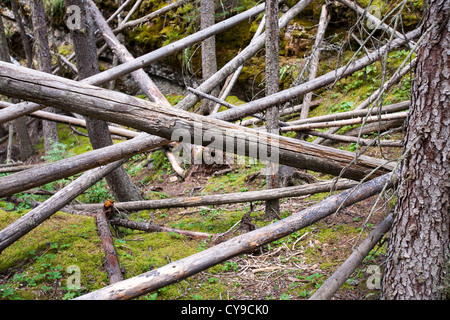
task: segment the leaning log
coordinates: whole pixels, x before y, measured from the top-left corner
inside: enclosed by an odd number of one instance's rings
[[[236,108],[217,113],[216,118],[221,119],[226,119],[229,121],[238,120],[255,113],[262,111],[275,104],[284,103],[307,93],[313,91],[330,84],[337,80],[349,75],[373,63],[383,57],[386,53],[397,49],[406,44],[410,40],[420,36],[422,30],[416,29],[405,35],[405,39],[397,39],[385,45],[361,59],[355,61],[348,66],[344,66],[336,70],[327,73],[312,80],[295,87],[281,91],[275,94],[259,99],[251,101]]]
[[[143,56],[127,62],[83,80],[81,82],[93,85],[99,85],[104,84],[142,68],[171,55],[190,46],[214,35],[229,29],[255,16],[264,11],[265,5],[261,4],[203,30],[197,32],[180,40],[148,53]],[[37,103],[18,103],[13,109],[9,109],[0,110],[0,123],[8,121],[41,109],[43,108]]]
[[[108,286],[76,298],[78,300],[108,300],[131,299],[181,280],[240,254],[250,252],[263,245],[279,239],[308,226],[336,212],[339,208],[343,208],[381,192],[387,183],[388,188],[393,187],[389,173],[354,188],[329,197],[317,204],[274,223],[236,237],[193,255],[184,258],[159,268],[125,280],[116,284]]]
[[[357,182],[341,179],[338,181],[321,182],[312,184],[288,187],[265,190],[233,193],[188,197],[168,199],[122,202],[115,203],[115,208],[121,210],[130,212],[142,210],[169,208],[191,207],[200,206],[239,203],[257,201],[271,200],[294,197],[324,192],[328,192],[346,189],[356,186]],[[101,209],[102,204],[75,204],[65,208],[68,212],[77,211],[89,211]]]
[[[133,139],[106,147],[90,151],[70,158],[36,166],[30,169],[19,172],[0,178],[0,197],[10,195],[49,183],[57,180],[66,178],[91,169],[150,150],[170,142],[166,140],[158,137],[150,137],[146,134],[139,134],[141,135]]]
[[[0,231],[0,253],[6,248],[20,238],[25,235],[54,214],[59,210],[68,204],[79,195],[101,179],[106,175],[124,163],[122,161],[118,161],[105,166],[92,170],[84,174],[79,178],[74,181],[47,200],[11,224],[7,227]]]
[[[55,113],[48,112],[39,110],[29,114],[28,116],[43,119],[50,121],[55,121],[55,122],[67,124],[79,127],[86,128],[86,121],[83,119],[67,116]],[[120,127],[112,126],[108,126],[110,133],[120,136],[128,138],[134,138],[140,133],[135,131],[130,130]],[[0,101],[0,108],[6,108],[18,106],[11,103]]]
[[[336,127],[340,127],[348,125],[354,125],[364,123],[371,123],[376,122],[393,120],[400,119],[406,119],[408,112],[398,112],[398,113],[378,115],[373,116],[362,117],[351,119],[332,121],[313,123],[288,126],[280,128],[280,132],[301,131],[322,128]]]
[[[309,300],[326,300],[330,299],[352,274],[355,270],[362,262],[372,249],[381,239],[390,228],[393,220],[392,214],[391,214],[383,220],[369,235],[361,244],[338,269],[332,276],[327,279],[315,293],[311,296]]]
[[[102,242],[103,248],[105,255],[105,259],[106,269],[108,276],[110,285],[124,280],[121,272],[116,250],[115,249],[113,239],[109,225],[107,213],[112,207],[109,201],[105,202],[103,210],[99,210],[95,215],[95,219],[97,228],[97,232]]]
[[[348,166],[355,158],[355,154],[347,151],[316,145],[306,142],[265,132],[261,132],[224,121],[162,106],[118,92],[112,91],[32,70],[0,62],[0,93],[33,101],[102,120],[113,122],[159,136],[166,139],[205,146],[256,158],[265,161],[272,161],[278,152],[279,163],[340,176],[342,168],[346,167],[343,178],[360,179],[377,167],[377,175],[393,170],[393,166],[385,161],[366,156],[359,156],[357,162]]]

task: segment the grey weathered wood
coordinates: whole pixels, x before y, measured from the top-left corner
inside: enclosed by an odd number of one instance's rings
[[[338,181],[321,182],[312,184],[288,187],[266,190],[221,194],[188,197],[180,198],[139,201],[125,202],[119,202],[114,205],[117,209],[127,211],[134,211],[155,209],[168,208],[191,207],[198,206],[227,204],[278,199],[293,197],[304,195],[341,190],[356,186],[358,182],[341,179]],[[66,207],[65,210],[71,211],[87,211],[98,210],[102,208],[103,204],[75,204]]]
[[[285,124],[290,126],[304,124],[317,123],[329,121],[334,121],[354,118],[355,117],[365,117],[369,115],[373,115],[390,113],[407,110],[410,105],[410,100],[398,103],[379,107],[375,107],[370,109],[361,109],[350,111],[342,112],[314,117],[300,120],[290,121]]]
[[[54,113],[47,112],[45,111],[39,110],[29,114],[29,116],[47,120],[76,126],[86,128],[86,121],[82,119],[63,115]],[[135,137],[140,133],[138,132],[115,126],[108,126],[109,130],[111,134],[113,134],[128,138],[133,138]],[[9,102],[0,101],[0,108],[7,108],[17,106],[17,104],[7,103]]]
[[[340,127],[347,125],[353,125],[363,123],[369,123],[383,121],[399,119],[404,119],[408,116],[408,112],[398,112],[396,113],[379,115],[362,117],[350,119],[342,120],[311,123],[283,127],[279,130],[283,132],[294,131],[299,131],[315,129],[319,128]]]
[[[113,284],[119,282],[123,280],[123,278],[116,250],[115,249],[112,234],[110,229],[109,222],[107,215],[105,214],[105,210],[99,210],[95,215],[95,219],[97,230],[98,235],[102,242],[103,250],[105,254],[105,261],[106,269],[108,276],[109,280],[109,284]]]
[[[0,252],[43,222],[69,203],[79,195],[106,175],[121,165],[123,161],[117,161],[106,166],[95,169],[87,172],[64,188],[59,191],[50,198],[2,230],[0,232]]]
[[[142,134],[131,140],[115,144],[111,146],[90,151],[70,158],[36,166],[30,169],[19,172],[6,176],[0,178],[0,196],[10,195],[20,192],[58,180],[72,176],[78,173],[82,172],[146,151],[169,142],[167,140],[157,137],[150,137],[146,134]]]
[[[361,155],[355,165],[346,166],[356,157],[353,153],[346,151],[322,146],[318,146],[299,140],[257,131],[224,121],[162,106],[121,93],[87,85],[82,83],[7,64],[0,61],[0,93],[54,106],[69,111],[74,111],[83,115],[117,123],[168,139],[180,139],[180,129],[184,134],[189,133],[189,143],[211,146],[209,140],[196,141],[199,133],[203,136],[205,132],[213,134],[216,139],[215,149],[220,142],[224,151],[226,143],[234,145],[234,150],[227,151],[256,157],[262,160],[270,160],[264,152],[251,155],[249,149],[255,146],[267,151],[271,150],[278,151],[280,163],[336,175],[341,173],[342,168],[347,167],[344,174],[346,178],[359,179],[376,167],[380,166],[379,174],[394,167],[385,161]],[[245,150],[237,147],[245,143]]]
[[[316,77],[320,58],[321,44],[324,37],[326,28],[330,19],[327,9],[327,5],[323,5],[321,11],[319,22],[318,30],[316,36],[315,42],[313,48],[310,59],[309,74],[309,81],[313,80]],[[303,99],[302,108],[300,116],[300,119],[305,119],[308,117],[310,105],[312,98],[312,92],[308,92]]]
[[[94,2],[92,0],[88,0],[86,3],[89,8],[97,26],[102,33],[105,40],[108,45],[119,59],[121,63],[135,60],[131,54],[115,35],[109,26]],[[131,75],[146,96],[153,102],[170,107],[171,105],[147,74],[143,69],[139,69],[132,72]]]
[[[74,299],[79,300],[108,300],[131,299],[165,286],[188,277],[240,254],[252,251],[261,246],[286,236],[334,213],[340,208],[346,207],[382,191],[386,183],[386,188],[392,187],[389,173],[354,188],[332,196],[311,207],[269,225],[241,235],[200,252],[156,269],[89,293]]]
[[[368,146],[373,145],[371,146],[393,147],[402,147],[404,143],[400,140],[377,140],[376,138],[372,140],[349,136],[343,135],[332,134],[324,132],[312,130],[306,130],[302,133],[309,135],[311,135],[336,141],[344,142],[357,143],[363,146]]]
[[[219,119],[226,119],[230,121],[238,120],[250,115],[264,110],[273,105],[287,102],[297,97],[332,83],[336,80],[349,75],[362,68],[369,65],[383,57],[385,53],[396,49],[406,44],[409,40],[420,36],[421,32],[418,28],[410,32],[405,35],[406,39],[397,39],[383,46],[378,50],[373,52],[366,56],[352,63],[351,65],[342,67],[334,71],[327,73],[312,80],[295,87],[281,91],[276,94],[249,102],[236,108],[226,110],[218,113],[216,117]]]
[[[209,28],[199,31],[192,35],[186,37],[169,45],[160,48],[135,59],[122,64],[81,81],[81,82],[93,85],[102,85],[134,71],[146,67],[152,63],[162,59],[203,40],[211,36],[219,33],[235,26],[264,11],[264,3],[234,16],[224,21],[220,22]],[[21,103],[13,110],[0,110],[0,123],[11,120],[18,117],[26,115],[43,108],[34,103]]]
[[[265,43],[266,33],[264,33],[255,39],[243,50],[210,78],[199,86],[196,89],[205,93],[209,93],[216,87],[222,83],[228,76],[234,72],[263,47]],[[301,0],[280,18],[279,23],[280,29],[284,27],[305,8],[313,1],[311,0]],[[185,110],[188,110],[194,106],[198,101],[198,97],[193,94],[189,94],[181,101],[175,107]]]

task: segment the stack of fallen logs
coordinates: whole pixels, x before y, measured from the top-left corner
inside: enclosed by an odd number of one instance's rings
[[[340,179],[302,186],[234,194],[97,205],[83,207],[83,210],[97,210],[96,219],[100,236],[103,240],[106,256],[109,261],[110,286],[87,294],[77,299],[130,299],[180,280],[233,257],[285,236],[309,225],[345,207],[393,187],[391,176],[395,163],[319,144],[327,139],[370,145],[401,147],[401,141],[368,140],[354,137],[335,134],[340,127],[348,124],[376,122],[386,123],[386,128],[398,127],[406,116],[409,102],[369,109],[382,93],[400,80],[410,67],[401,67],[384,86],[351,112],[287,122],[280,122],[281,132],[298,131],[319,137],[312,143],[256,130],[232,122],[253,115],[261,121],[259,113],[276,104],[285,103],[330,84],[359,70],[384,57],[386,53],[412,43],[421,33],[416,29],[401,36],[386,27],[393,35],[392,41],[350,64],[291,88],[222,112],[217,112],[207,117],[188,112],[199,100],[228,78],[264,45],[265,33],[259,35],[232,60],[172,109],[142,68],[240,23],[264,11],[263,4],[193,34],[135,59],[114,35],[133,23],[123,23],[118,29],[112,31],[92,0],[89,0],[90,10],[106,42],[122,60],[122,64],[80,81],[74,81],[0,61],[0,94],[25,100],[18,104],[0,103],[0,123],[28,115],[79,126],[86,125],[78,119],[40,111],[44,105],[125,126],[137,131],[110,126],[111,133],[124,136],[130,140],[48,164],[40,165],[0,178],[0,197],[11,195],[80,173],[85,173],[0,232],[0,252],[60,210],[77,210],[77,205],[68,206],[74,199],[133,155],[149,151],[176,141],[210,147],[211,140],[202,137],[213,135],[222,146],[233,146],[226,151],[242,155],[252,155],[260,160],[267,160],[263,151],[276,147],[279,163],[333,175]],[[109,231],[109,223],[152,232],[177,232],[196,238],[205,238],[213,235],[183,231],[147,223],[139,223],[111,216],[112,209],[135,210],[243,202],[291,197],[319,192],[328,192],[346,189],[313,206],[270,225],[249,232],[216,245],[208,249],[160,268],[126,280],[122,278]],[[115,91],[104,89],[98,86],[130,73],[151,100],[144,100]],[[350,258],[337,282],[341,283],[345,276],[386,231],[391,223],[389,217],[363,243],[355,256]],[[279,23],[282,29],[313,0],[301,0],[281,17]],[[324,293],[318,291],[314,297],[330,297],[335,291],[331,289]],[[382,22],[365,12],[368,17],[384,28]],[[311,129],[318,128],[332,128],[326,133]],[[259,147],[259,152],[251,153],[255,146]],[[174,8],[186,1],[178,1]]]

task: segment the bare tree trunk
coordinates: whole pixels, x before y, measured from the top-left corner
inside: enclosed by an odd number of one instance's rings
[[[424,30],[431,29],[418,50],[417,69],[411,92],[412,99],[406,137],[406,149],[413,148],[403,162],[399,178],[400,184],[394,217],[393,228],[388,249],[388,257],[382,284],[382,299],[450,299],[449,279],[450,271],[450,242],[449,238],[450,212],[450,194],[449,190],[450,172],[450,144],[449,140],[450,106],[450,53],[448,49],[450,45],[450,1],[431,0],[423,25]]]
[[[17,1],[18,0],[11,0],[11,4],[14,15],[18,26],[21,38],[24,48],[24,50],[27,62],[27,66],[28,68],[32,68],[33,61],[32,58],[32,47],[29,40],[27,35],[25,29],[22,19],[22,15],[20,14],[19,7]]]
[[[7,150],[10,151],[12,147],[13,132],[15,131],[17,139],[19,145],[20,157],[21,160],[24,161],[34,154],[34,149],[29,136],[25,117],[21,117],[14,120],[10,123],[10,134],[8,148]],[[0,15],[0,61],[4,61],[10,63],[10,55],[5,35],[2,17]],[[11,152],[7,152],[8,160],[11,161]]]
[[[51,55],[48,38],[48,29],[46,23],[46,15],[42,0],[33,0],[33,16],[34,36],[36,47],[38,53],[39,69],[40,70],[47,73],[52,73],[51,66]],[[59,137],[56,123],[44,120],[42,122],[43,128],[44,144],[45,152],[47,153],[52,150],[54,143],[59,142]],[[51,112],[56,111],[52,108],[47,108],[46,111]]]
[[[201,54],[202,52],[202,75],[203,81],[205,81],[212,76],[217,72],[216,50],[215,41],[215,35],[209,38],[202,41]],[[201,0],[201,29],[205,29],[214,25],[215,21],[214,15],[215,11],[215,0]],[[205,115],[209,115],[214,107],[214,103],[204,98],[199,112],[199,113]],[[219,93],[219,88],[217,87],[211,91],[211,96],[217,97]]]
[[[279,13],[277,0],[266,0],[266,28],[265,51],[265,67],[266,89],[266,96],[279,92],[279,32],[278,17]],[[279,133],[279,106],[275,105],[267,109],[266,114],[266,130],[271,133],[278,135]],[[273,189],[279,187],[278,168],[278,163],[274,162],[268,162],[266,165],[266,189]],[[265,219],[272,220],[276,218],[280,219],[279,210],[280,212],[280,206],[278,198],[273,200],[267,200],[265,204]]]
[[[80,30],[73,30],[73,38],[78,66],[78,72],[81,79],[90,77],[100,72],[98,62],[94,36],[93,21],[92,17],[83,0],[67,0],[67,5],[76,5],[80,7],[82,19]],[[123,167],[119,167],[105,177],[109,187],[117,201],[136,201],[142,199],[139,190],[128,175]],[[87,117],[85,117],[89,138],[94,149],[102,148],[113,144],[108,125],[105,121]]]
[[[314,46],[311,54],[309,70],[309,81],[315,79],[317,73],[320,57],[321,45],[329,19],[329,17],[326,5],[323,5],[321,12],[318,29]],[[300,114],[300,119],[304,119],[308,118],[309,111],[310,107],[310,104],[312,100],[312,92],[308,92],[304,97],[302,105],[301,116]]]

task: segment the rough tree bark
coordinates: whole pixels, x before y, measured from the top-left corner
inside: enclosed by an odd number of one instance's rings
[[[450,299],[449,281],[450,271],[450,243],[449,239],[450,211],[450,160],[450,142],[449,137],[450,111],[450,25],[449,21],[450,11],[450,1],[431,0],[425,17],[424,30],[431,28],[431,32],[425,38],[418,51],[417,69],[411,92],[412,99],[405,140],[406,144],[405,148],[413,148],[403,162],[399,176],[400,186],[395,210],[393,228],[388,249],[388,255],[382,285],[382,299]]]
[[[67,5],[77,5],[81,11],[81,19],[80,23],[81,29],[77,30],[73,30],[72,35],[77,58],[78,74],[82,80],[100,72],[97,56],[97,52],[94,35],[93,20],[85,0],[66,0]],[[114,196],[117,201],[136,201],[141,199],[139,190],[128,175],[123,167],[119,167],[105,177],[109,187]],[[113,144],[113,142],[108,128],[108,124],[104,121],[88,117],[85,117],[89,138],[94,149],[102,148]]]
[[[39,64],[39,70],[48,73],[52,73],[51,64],[51,54],[49,46],[48,33],[48,29],[46,23],[46,12],[42,0],[33,0],[33,16],[34,36]],[[59,142],[59,137],[56,123],[44,120],[42,121],[45,153],[47,153],[52,150],[54,143]],[[54,108],[46,108],[45,110],[49,112],[54,112]]]
[[[278,18],[279,12],[277,0],[266,0],[266,25],[265,52],[265,74],[266,86],[265,91],[267,97],[279,91],[279,29]],[[279,106],[275,105],[267,109],[266,114],[266,130],[273,134],[279,135]],[[279,184],[278,171],[278,162],[266,162],[266,189],[272,189],[277,188]],[[265,219],[269,220],[280,219],[279,211],[280,211],[279,199],[265,201]]]
[[[201,49],[202,57],[202,75],[203,81],[205,81],[217,72],[216,50],[215,41],[215,35],[209,38],[202,41]],[[214,25],[215,21],[214,15],[215,11],[215,0],[201,0],[201,29],[205,29]],[[199,111],[200,114],[207,115],[211,113],[214,107],[214,103],[204,98],[201,107]],[[217,97],[219,93],[219,88],[217,87],[211,91],[211,95]]]

